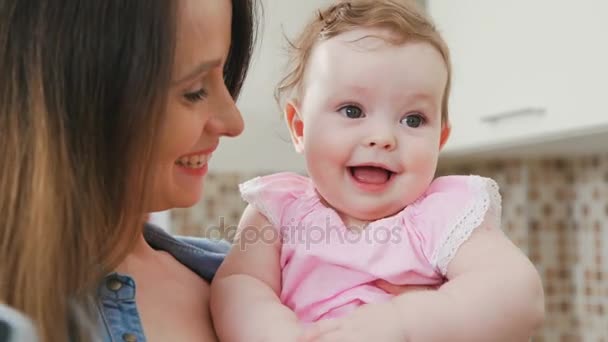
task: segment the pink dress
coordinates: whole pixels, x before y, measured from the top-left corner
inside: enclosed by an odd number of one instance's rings
[[[275,237],[281,239],[280,265],[282,273],[281,301],[295,312],[301,322],[306,323],[340,316],[363,304],[390,300],[391,295],[373,285],[374,281],[381,279],[400,285],[438,285],[444,282],[448,265],[459,247],[483,221],[499,227],[501,214],[500,197],[497,184],[493,180],[477,176],[446,176],[435,179],[424,194],[416,201],[395,215],[372,222],[360,233],[348,231],[337,213],[322,202],[310,178],[293,173],[283,172],[253,179],[241,184],[240,189],[243,199],[265,216],[274,227]],[[272,238],[272,234],[265,234],[265,238]]]

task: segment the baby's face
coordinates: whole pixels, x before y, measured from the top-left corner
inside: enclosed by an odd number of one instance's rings
[[[441,120],[442,98],[447,80],[447,68],[441,55],[430,43],[408,42],[402,45],[393,45],[376,37],[391,34],[382,30],[363,29],[345,33],[318,44],[311,56],[298,109],[303,125],[303,133],[298,144],[306,159],[309,174],[314,181],[321,196],[349,222],[369,221],[392,215],[416,200],[425,190],[433,179],[441,146],[440,141],[444,127]]]

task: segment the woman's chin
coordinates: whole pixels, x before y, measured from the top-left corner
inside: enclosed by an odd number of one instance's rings
[[[189,208],[197,204],[201,199],[202,191],[200,191],[196,194],[183,194],[174,200],[174,207],[177,208]]]
[[[189,177],[179,173],[173,180],[172,188],[170,193],[171,203],[173,207],[180,208],[186,208],[191,207],[196,204],[202,199],[204,184],[204,177]]]
[[[170,197],[171,199],[170,203],[172,208],[188,208],[193,206],[197,204],[202,199],[203,193],[203,188],[202,184],[195,186],[185,187],[181,186],[173,190]]]

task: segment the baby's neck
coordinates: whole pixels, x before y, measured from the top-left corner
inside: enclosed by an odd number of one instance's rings
[[[326,207],[334,210],[338,215],[341,219],[345,226],[350,230],[354,232],[359,232],[364,230],[372,221],[360,220],[356,218],[350,216],[343,213],[331,205],[317,192],[322,204]]]
[[[367,228],[367,226],[373,221],[362,220],[356,219],[358,218],[351,217],[342,213],[339,213],[340,216],[345,226],[351,231],[356,232],[360,232]]]
[[[335,211],[338,215],[346,228],[353,232],[360,232],[364,230],[368,227],[370,223],[383,219],[383,216],[376,219],[370,220],[361,220],[346,214],[331,205],[317,192],[322,204],[326,207],[331,209]]]

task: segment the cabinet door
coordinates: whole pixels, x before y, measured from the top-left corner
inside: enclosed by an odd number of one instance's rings
[[[542,97],[546,104],[549,116],[544,129],[547,133],[570,135],[604,129],[608,126],[608,0],[598,0],[558,1],[552,0],[536,0],[531,2],[541,3],[544,11],[537,14],[538,20],[535,28],[541,35],[539,43],[542,60],[537,67],[542,70]]]
[[[457,0],[430,0],[428,9],[451,49],[454,73],[450,110],[453,127],[453,137],[446,147],[446,152],[455,151],[473,152],[535,143],[604,132],[608,132],[608,19],[608,0],[555,1],[551,0]]]
[[[453,68],[453,85],[450,100],[450,113],[452,126],[452,137],[446,146],[446,151],[486,149],[496,145],[507,144],[523,136],[531,134],[544,123],[546,114],[542,111],[546,106],[542,85],[542,70],[537,68],[542,59],[538,51],[543,48],[538,42],[544,32],[532,29],[541,24],[538,17],[540,6],[535,0],[457,0],[430,0],[427,8],[450,48]]]

